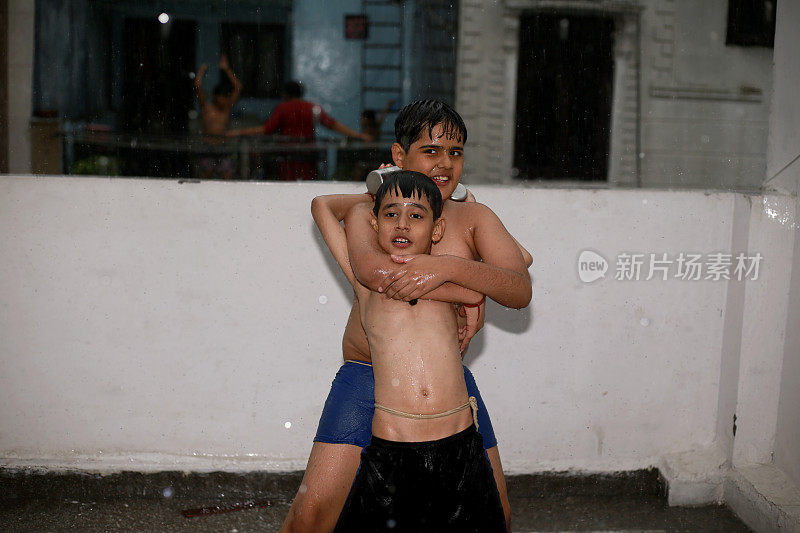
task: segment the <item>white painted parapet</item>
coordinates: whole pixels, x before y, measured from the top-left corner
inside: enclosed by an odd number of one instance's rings
[[[211,182],[183,183],[161,180],[0,176],[0,460],[3,465],[90,470],[291,470],[304,468],[324,398],[341,359],[340,342],[350,304],[350,291],[315,230],[308,208],[316,194],[360,191],[360,184]],[[520,312],[489,304],[485,329],[471,345],[468,360],[491,412],[505,467],[515,473],[551,470],[618,471],[659,465],[674,454],[703,452],[718,443],[718,415],[721,392],[728,280],[681,280],[674,262],[647,281],[651,253],[674,261],[682,253],[711,254],[730,251],[737,201],[752,201],[753,211],[761,209],[760,198],[727,193],[639,190],[557,190],[475,187],[476,197],[495,209],[510,230],[533,253],[534,302]],[[774,264],[775,257],[786,258],[779,242],[761,242],[761,279],[743,282],[752,287],[792,264]],[[578,256],[587,249],[608,261],[605,277],[589,283],[579,279]],[[623,254],[644,254],[639,279],[615,280]],[[750,317],[748,328],[771,328],[758,317]]]

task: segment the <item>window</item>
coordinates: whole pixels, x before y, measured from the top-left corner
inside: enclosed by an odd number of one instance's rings
[[[726,45],[774,47],[774,43],[776,6],[777,0],[728,0],[728,19],[726,41]]]
[[[221,49],[228,56],[231,67],[243,84],[242,96],[256,98],[279,98],[284,81],[285,33],[285,26],[278,24],[260,24],[222,23],[221,28]]]

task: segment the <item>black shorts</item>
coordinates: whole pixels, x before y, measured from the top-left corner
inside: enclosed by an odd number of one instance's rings
[[[395,442],[373,437],[371,444],[363,450],[359,470],[335,529],[335,533],[365,532],[450,532],[501,533],[506,531],[503,509],[490,463],[483,447],[482,437],[475,427],[471,426],[464,431],[440,440],[425,442]]]

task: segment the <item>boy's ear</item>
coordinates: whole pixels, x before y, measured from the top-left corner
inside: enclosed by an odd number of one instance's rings
[[[377,233],[378,229],[377,220],[375,213],[372,211],[370,211],[370,224]]]
[[[440,216],[437,220],[434,225],[431,239],[434,244],[439,242],[443,236],[446,224],[444,218]]]
[[[392,157],[394,164],[402,169],[404,166],[404,162],[406,154],[405,150],[403,148],[399,143],[395,142],[391,148]]]

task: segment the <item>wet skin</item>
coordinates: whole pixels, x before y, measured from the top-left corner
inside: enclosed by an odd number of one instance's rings
[[[375,402],[404,412],[429,414],[440,413],[466,403],[467,397],[459,349],[457,318],[452,304],[426,299],[414,307],[401,300],[393,300],[356,282],[355,286],[363,328],[367,333],[372,358],[375,383]],[[393,190],[384,197],[377,215],[372,215],[370,221],[380,247],[387,254],[428,254],[433,243],[440,241],[445,225],[443,218],[435,219],[426,198],[404,198]],[[372,435],[392,441],[418,442],[440,439],[462,431],[472,423],[471,413],[466,410],[441,418],[426,420],[414,420],[376,410],[373,420]],[[438,297],[456,302],[470,298],[477,302],[481,295],[456,286],[439,291]]]

